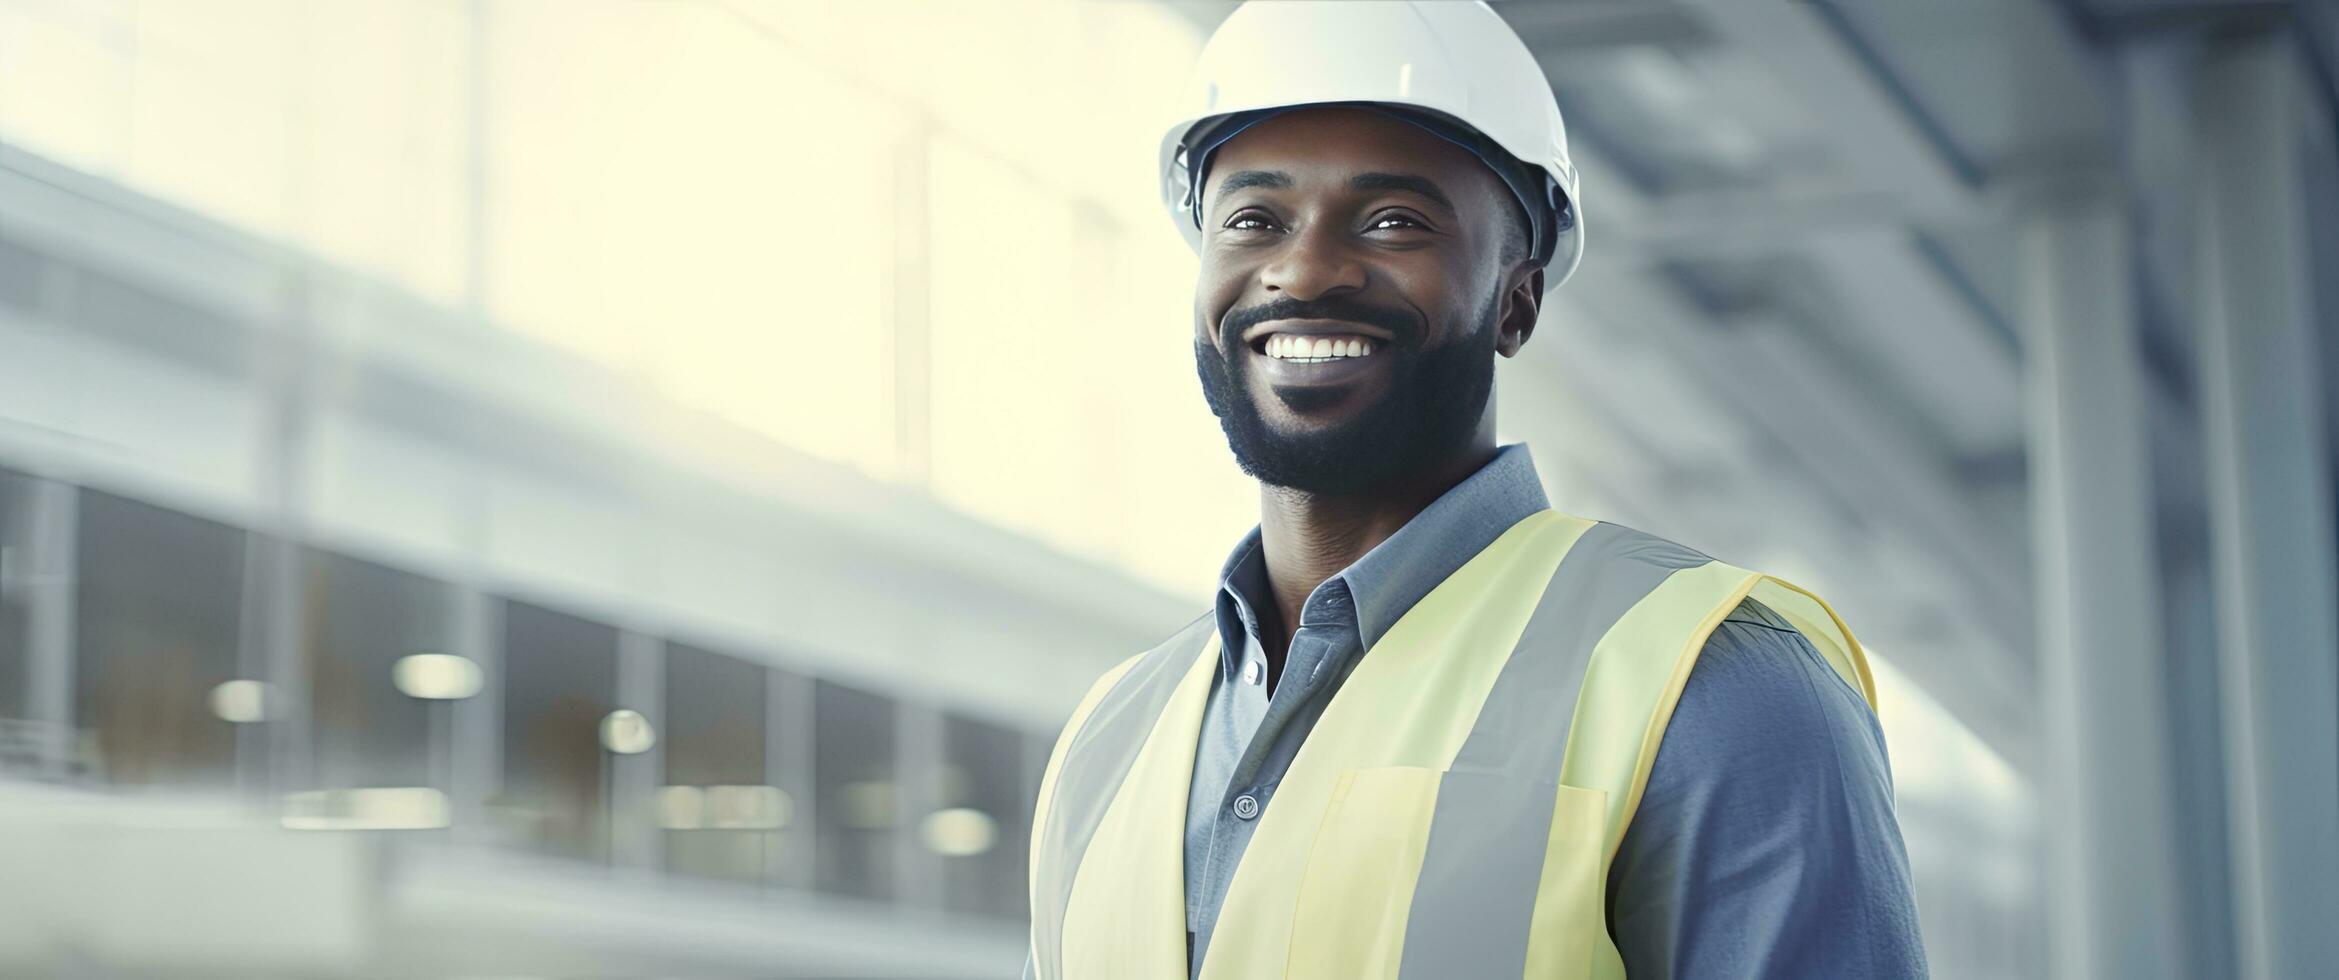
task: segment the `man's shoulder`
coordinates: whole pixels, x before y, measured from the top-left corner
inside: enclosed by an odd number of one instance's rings
[[[1793,975],[1923,976],[1923,959],[1882,734],[1866,701],[1803,636],[1761,603],[1748,599],[1722,621],[1701,650],[1662,740],[1641,801],[1610,870],[1611,930],[1628,965],[1637,973],[1702,972],[1683,965],[1699,961],[1734,971],[1748,948],[1745,931],[1706,928],[1714,922],[1755,923],[1766,963]]]
[[[1694,665],[1666,732],[1652,777],[1684,776],[1704,767],[1763,761],[1770,766],[1787,759],[1830,770],[1849,767],[1884,776],[1882,735],[1866,699],[1838,673],[1808,639],[1762,603],[1747,597],[1714,629]]]

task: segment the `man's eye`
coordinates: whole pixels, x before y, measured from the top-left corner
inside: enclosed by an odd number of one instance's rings
[[[1426,227],[1420,223],[1403,215],[1390,214],[1376,218],[1368,225],[1368,230],[1390,230],[1420,228]]]
[[[1230,230],[1266,230],[1272,227],[1272,222],[1265,217],[1254,212],[1244,212],[1236,215],[1227,222],[1225,227]]]

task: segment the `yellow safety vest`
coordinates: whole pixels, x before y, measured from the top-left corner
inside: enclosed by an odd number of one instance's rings
[[[1823,600],[1777,578],[1735,567],[1643,532],[1545,510],[1521,520],[1420,600],[1359,659],[1292,760],[1233,876],[1203,963],[1202,980],[1526,977],[1559,980],[1623,977],[1623,964],[1604,926],[1608,867],[1636,809],[1670,716],[1708,634],[1747,596],[1756,598],[1791,623],[1873,707],[1873,687],[1860,646]],[[1119,664],[1094,684],[1058,738],[1041,784],[1032,842],[1032,959],[1041,980],[1186,980],[1183,827],[1199,726],[1219,658],[1214,621],[1205,616],[1159,647]]]

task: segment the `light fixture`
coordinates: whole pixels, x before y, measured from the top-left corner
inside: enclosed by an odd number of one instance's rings
[[[660,788],[655,799],[659,825],[668,830],[694,830],[703,828],[705,817],[705,793],[699,786],[671,785]]]
[[[476,662],[462,656],[438,653],[417,653],[400,658],[393,666],[393,683],[399,691],[414,698],[429,700],[461,700],[475,696],[483,687],[483,672]]]
[[[617,709],[604,716],[599,729],[601,742],[610,751],[625,755],[633,755],[648,751],[656,742],[655,730],[645,716],[633,709]]]
[[[660,827],[671,830],[775,830],[786,826],[793,817],[793,801],[784,791],[769,785],[725,785],[705,786],[671,785],[660,788],[656,797],[656,809]]]
[[[264,682],[247,679],[234,679],[219,684],[209,691],[209,704],[213,714],[226,721],[238,724],[258,723],[267,719],[269,707],[270,691]]]
[[[285,828],[295,830],[417,830],[443,828],[450,825],[451,807],[447,796],[440,790],[427,787],[382,787],[295,792],[286,796],[281,821]]]
[[[715,829],[776,829],[786,826],[792,817],[793,806],[792,799],[777,787],[762,785],[719,785],[708,787],[706,794],[706,826]]]
[[[921,836],[929,849],[940,855],[959,857],[980,855],[990,850],[996,842],[998,829],[996,820],[985,811],[964,807],[955,807],[930,812],[921,823]]]

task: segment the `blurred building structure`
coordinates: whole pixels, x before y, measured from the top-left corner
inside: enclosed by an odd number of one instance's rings
[[[1193,615],[1254,506],[1191,382],[1190,257],[1154,206],[1152,158],[1175,84],[1228,3],[295,2],[0,0],[0,868],[0,974],[1009,976],[1022,957],[1024,849],[1035,779],[1058,724],[1093,676]],[[1546,63],[1586,176],[1587,261],[1498,383],[1505,439],[1531,442],[1558,507],[1647,529],[1826,594],[1884,666],[1883,711],[1930,954],[1938,977],[2302,977],[2339,958],[2325,920],[2339,897],[2339,581],[2332,468],[2339,427],[2339,18],[2324,4],[2163,0],[1557,0],[1496,5]]]

